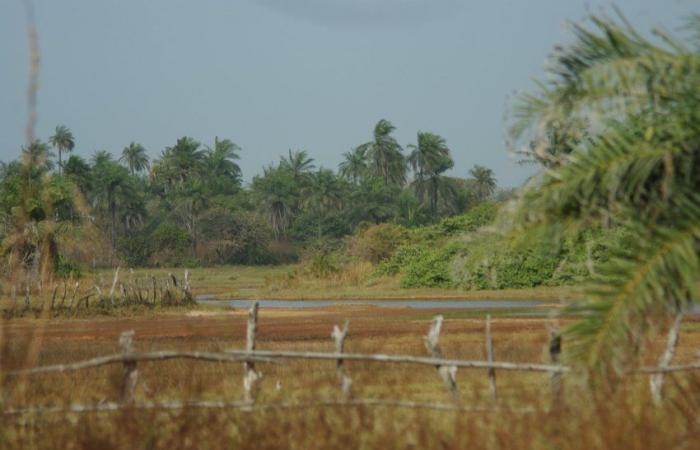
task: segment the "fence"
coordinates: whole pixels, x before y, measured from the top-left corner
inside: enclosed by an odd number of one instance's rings
[[[444,358],[439,342],[443,319],[440,315],[434,317],[424,341],[429,356],[347,353],[343,351],[350,324],[346,321],[343,327],[334,326],[331,336],[335,344],[335,352],[266,351],[256,349],[256,335],[258,324],[258,303],[254,302],[248,312],[245,350],[227,350],[220,353],[205,352],[163,351],[139,353],[133,351],[134,331],[123,332],[119,339],[121,353],[70,363],[16,370],[3,374],[12,377],[51,373],[62,373],[114,364],[123,365],[120,400],[94,405],[73,404],[62,406],[35,406],[7,409],[2,412],[3,416],[15,416],[31,413],[71,412],[75,413],[116,411],[124,408],[151,409],[205,408],[254,410],[341,406],[377,406],[419,408],[447,411],[471,411],[482,412],[494,410],[494,406],[476,407],[465,405],[460,398],[456,376],[458,368],[473,369],[486,369],[491,397],[495,400],[497,396],[496,370],[549,373],[554,405],[563,400],[562,375],[574,372],[573,368],[560,364],[561,338],[556,328],[550,329],[550,364],[505,362],[495,361],[491,333],[491,318],[487,315],[485,331],[487,360],[483,361]],[[243,363],[243,381],[244,395],[242,401],[196,401],[136,402],[134,393],[138,382],[138,363],[163,361],[171,359],[185,359],[222,363]],[[352,379],[345,365],[345,361],[362,361],[376,363],[395,363],[434,367],[452,399],[453,403],[430,403],[370,398],[354,398],[352,394]],[[279,364],[284,359],[303,360],[325,360],[334,361],[341,396],[340,400],[322,400],[311,402],[289,402],[262,404],[256,403],[257,391],[262,376],[255,364]],[[626,373],[652,375],[652,394],[659,388],[659,377],[666,373],[700,369],[700,363],[673,366],[668,364],[658,367],[640,367]],[[519,412],[529,412],[533,409],[523,408]]]
[[[111,284],[105,287],[104,282],[96,282],[81,293],[81,282],[65,279],[45,291],[51,292],[50,301],[46,296],[41,295],[42,287],[37,285],[38,294],[37,299],[41,303],[33,305],[29,283],[24,286],[24,296],[23,300],[18,299],[18,290],[16,286],[11,287],[11,307],[5,311],[5,316],[9,318],[32,311],[38,314],[46,312],[50,314],[57,313],[77,314],[80,308],[89,309],[91,300],[94,306],[109,309],[126,306],[144,306],[149,307],[162,306],[190,305],[195,303],[191,288],[189,271],[185,270],[183,279],[178,279],[174,274],[170,273],[165,277],[159,279],[153,276],[146,278],[132,278],[120,280],[120,269],[116,268]]]

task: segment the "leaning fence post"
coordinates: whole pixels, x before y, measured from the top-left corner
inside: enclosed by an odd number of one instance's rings
[[[443,320],[443,315],[436,315],[433,319],[428,335],[424,339],[426,348],[434,358],[443,358],[442,352],[439,346],[439,337]],[[443,366],[439,365],[437,367],[439,375],[441,376],[452,397],[456,401],[460,400],[456,382],[456,378],[457,366]]]
[[[250,361],[244,361],[244,401],[252,403],[255,401],[255,386],[257,382],[262,376],[260,373],[256,372],[254,362]],[[255,341],[257,328],[258,303],[256,300],[251,307],[248,313],[246,339],[246,352],[254,352],[256,347]]]
[[[559,364],[562,348],[562,343],[561,334],[557,323],[549,327],[550,329],[549,355],[551,363],[556,364]],[[553,406],[559,406],[563,399],[563,387],[561,377],[561,373],[557,371],[551,373],[551,380],[552,402]]]
[[[340,357],[336,363],[336,373],[341,389],[341,394],[344,401],[350,397],[352,383],[352,379],[346,375],[344,368],[344,360]],[[335,340],[336,353],[341,354],[344,352],[344,345],[347,334],[348,333],[349,321],[346,320],[342,329],[342,330],[335,324],[331,336]]]
[[[486,346],[487,360],[490,364],[494,362],[494,358],[493,343],[491,333],[491,317],[489,313],[486,319],[486,326],[485,330],[486,338]],[[496,375],[495,368],[491,367],[488,370],[488,375],[491,393],[493,400],[497,400],[497,394]]]
[[[137,361],[125,359],[123,364],[124,368],[123,373],[121,395],[121,402],[124,404],[133,404],[136,385],[138,377]],[[122,332],[119,339],[119,343],[125,356],[128,356],[133,353],[133,346],[134,330]]]
[[[665,349],[659,360],[659,368],[662,369],[668,366],[672,360],[678,343],[681,324],[683,316],[683,311],[678,311],[675,316],[673,324],[669,330]],[[662,392],[664,381],[664,374],[662,371],[651,376],[650,381],[650,388],[653,401],[658,404],[662,401]]]

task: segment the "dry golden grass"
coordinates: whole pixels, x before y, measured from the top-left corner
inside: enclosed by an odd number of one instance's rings
[[[632,377],[612,390],[602,386],[593,391],[572,379],[566,382],[566,402],[559,411],[550,411],[548,375],[497,372],[501,409],[490,413],[446,412],[377,407],[314,408],[249,412],[187,409],[180,411],[128,411],[108,413],[32,415],[3,419],[0,429],[0,448],[283,448],[314,449],[340,448],[637,449],[696,448],[699,443],[700,377],[687,376],[668,377],[666,402],[660,408],[650,404],[645,377]],[[118,351],[117,339],[122,330],[136,330],[136,350],[176,349],[217,351],[244,347],[245,311],[221,313],[173,315],[52,321],[18,319],[3,324],[0,362],[3,370],[79,360]],[[425,355],[422,338],[428,328],[430,312],[365,307],[333,308],[303,311],[260,310],[258,349],[331,350],[330,328],[348,317],[351,321],[346,350],[352,352],[374,352]],[[174,361],[140,364],[137,400],[199,399],[240,401],[242,394],[242,365]],[[40,375],[29,378],[4,378],[2,382],[3,409],[30,404],[98,403],[117,399],[122,367],[112,366],[65,374]],[[446,402],[450,400],[433,368],[348,362],[348,372],[353,378],[355,396]],[[289,361],[282,365],[258,364],[264,376],[259,399],[262,404],[339,397],[332,361]],[[547,332],[543,318],[495,318],[493,324],[496,360],[546,362]],[[469,359],[485,359],[483,318],[446,319],[441,340],[445,356]],[[467,406],[491,406],[484,370],[461,370],[458,376],[461,394]],[[677,361],[691,361],[700,343],[700,322],[693,318],[684,325]],[[523,415],[516,408],[532,407],[535,411]],[[660,341],[647,354],[658,354]]]

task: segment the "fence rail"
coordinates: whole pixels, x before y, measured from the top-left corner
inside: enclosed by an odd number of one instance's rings
[[[12,377],[83,370],[113,364],[121,364],[123,368],[121,398],[119,402],[108,402],[95,405],[32,406],[6,409],[2,412],[2,416],[16,416],[28,413],[70,412],[74,413],[115,411],[123,408],[156,409],[209,408],[251,410],[341,406],[387,406],[411,408],[422,408],[446,411],[484,411],[493,410],[495,403],[487,408],[465,406],[460,399],[456,373],[458,368],[486,370],[492,399],[496,400],[496,370],[550,373],[554,406],[562,400],[562,375],[575,372],[574,368],[558,363],[561,350],[561,338],[557,327],[551,327],[549,349],[551,364],[505,362],[495,361],[490,316],[485,321],[487,361],[466,360],[445,358],[439,345],[439,340],[443,319],[439,314],[434,318],[424,342],[430,356],[346,353],[344,347],[348,332],[348,321],[342,328],[335,326],[330,334],[335,343],[335,352],[270,351],[256,349],[256,336],[258,324],[258,303],[254,302],[247,316],[246,346],[244,350],[233,349],[217,353],[211,352],[179,351],[133,352],[134,331],[128,331],[121,334],[119,342],[123,352],[76,362],[23,369],[6,372],[2,375]],[[226,363],[244,363],[243,383],[244,395],[242,401],[196,401],[136,402],[134,397],[138,378],[138,363],[164,361],[162,360],[185,359],[207,362]],[[426,403],[401,400],[353,398],[351,394],[352,379],[347,369],[346,361],[361,361],[375,363],[409,364],[435,367],[453,401],[452,403]],[[340,400],[321,400],[309,402],[287,402],[267,404],[256,404],[257,388],[262,376],[255,364],[277,364],[289,359],[296,360],[324,360],[335,361],[341,396]],[[627,370],[625,374],[643,374],[657,377],[673,372],[700,370],[700,363],[670,365],[670,360],[657,367],[643,367]],[[659,395],[658,389],[652,384],[653,395]],[[526,408],[520,412],[533,411]]]

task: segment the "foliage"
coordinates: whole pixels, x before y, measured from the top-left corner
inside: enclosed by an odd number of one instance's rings
[[[21,249],[24,268],[38,264],[35,260],[43,241],[52,249],[61,242],[61,234],[90,236],[89,251],[78,251],[71,240],[69,255],[83,265],[116,266],[219,264],[270,264],[293,261],[314,247],[315,242],[334,240],[341,244],[347,235],[361,235],[370,225],[397,224],[413,229],[434,222],[455,230],[463,225],[439,221],[472,208],[479,202],[472,181],[444,175],[454,165],[445,139],[433,133],[419,132],[408,159],[394,136],[395,128],[388,120],[380,120],[374,127],[372,140],[347,153],[337,172],[318,166],[306,150],[291,150],[276,163],[266,167],[244,188],[239,163],[241,148],[229,139],[215,138],[211,147],[184,135],[152,159],[142,145],[133,141],[124,147],[118,160],[107,150],[97,150],[88,160],[73,154],[55,171],[49,146],[38,139],[22,150],[24,161],[2,164],[0,182],[0,239],[5,241],[4,249]],[[361,259],[376,262],[391,255],[400,242],[390,235],[387,242],[376,242],[376,251],[358,239],[357,245],[350,245]],[[75,141],[70,130],[60,125],[50,141],[60,153],[72,150]],[[29,228],[17,226],[19,210],[34,223]],[[406,185],[408,168],[413,168],[413,181]],[[26,183],[25,166],[32,181]],[[8,241],[8,235],[25,237]],[[401,239],[409,237],[402,228]],[[36,231],[46,232],[41,238]]]
[[[591,17],[590,26],[574,25],[574,42],[557,49],[551,70],[553,77],[535,93],[524,95],[516,106],[512,137],[530,140],[536,148],[551,145],[551,133],[586,126],[585,139],[569,139],[566,144],[572,147],[556,154],[559,162],[542,173],[524,197],[520,221],[526,225],[571,222],[582,228],[593,226],[622,227],[637,238],[613,248],[614,257],[601,267],[587,292],[587,301],[574,308],[583,318],[568,330],[570,355],[588,367],[608,371],[619,371],[634,345],[648,330],[662,326],[669,316],[680,313],[697,300],[700,200],[696,194],[700,188],[699,122],[700,48],[690,35],[686,41],[657,29],[651,39],[633,29],[625,20]],[[690,34],[697,35],[700,23],[696,18],[689,26]]]
[[[445,288],[454,286],[454,282],[450,272],[451,261],[464,247],[460,244],[455,242],[442,247],[433,249],[423,248],[413,251],[411,257],[405,259],[405,264],[402,270],[401,288],[427,287],[440,287]]]
[[[348,254],[350,255],[376,264],[392,256],[397,248],[408,241],[409,234],[406,229],[400,226],[392,224],[381,224],[370,226],[351,238],[348,244]]]

